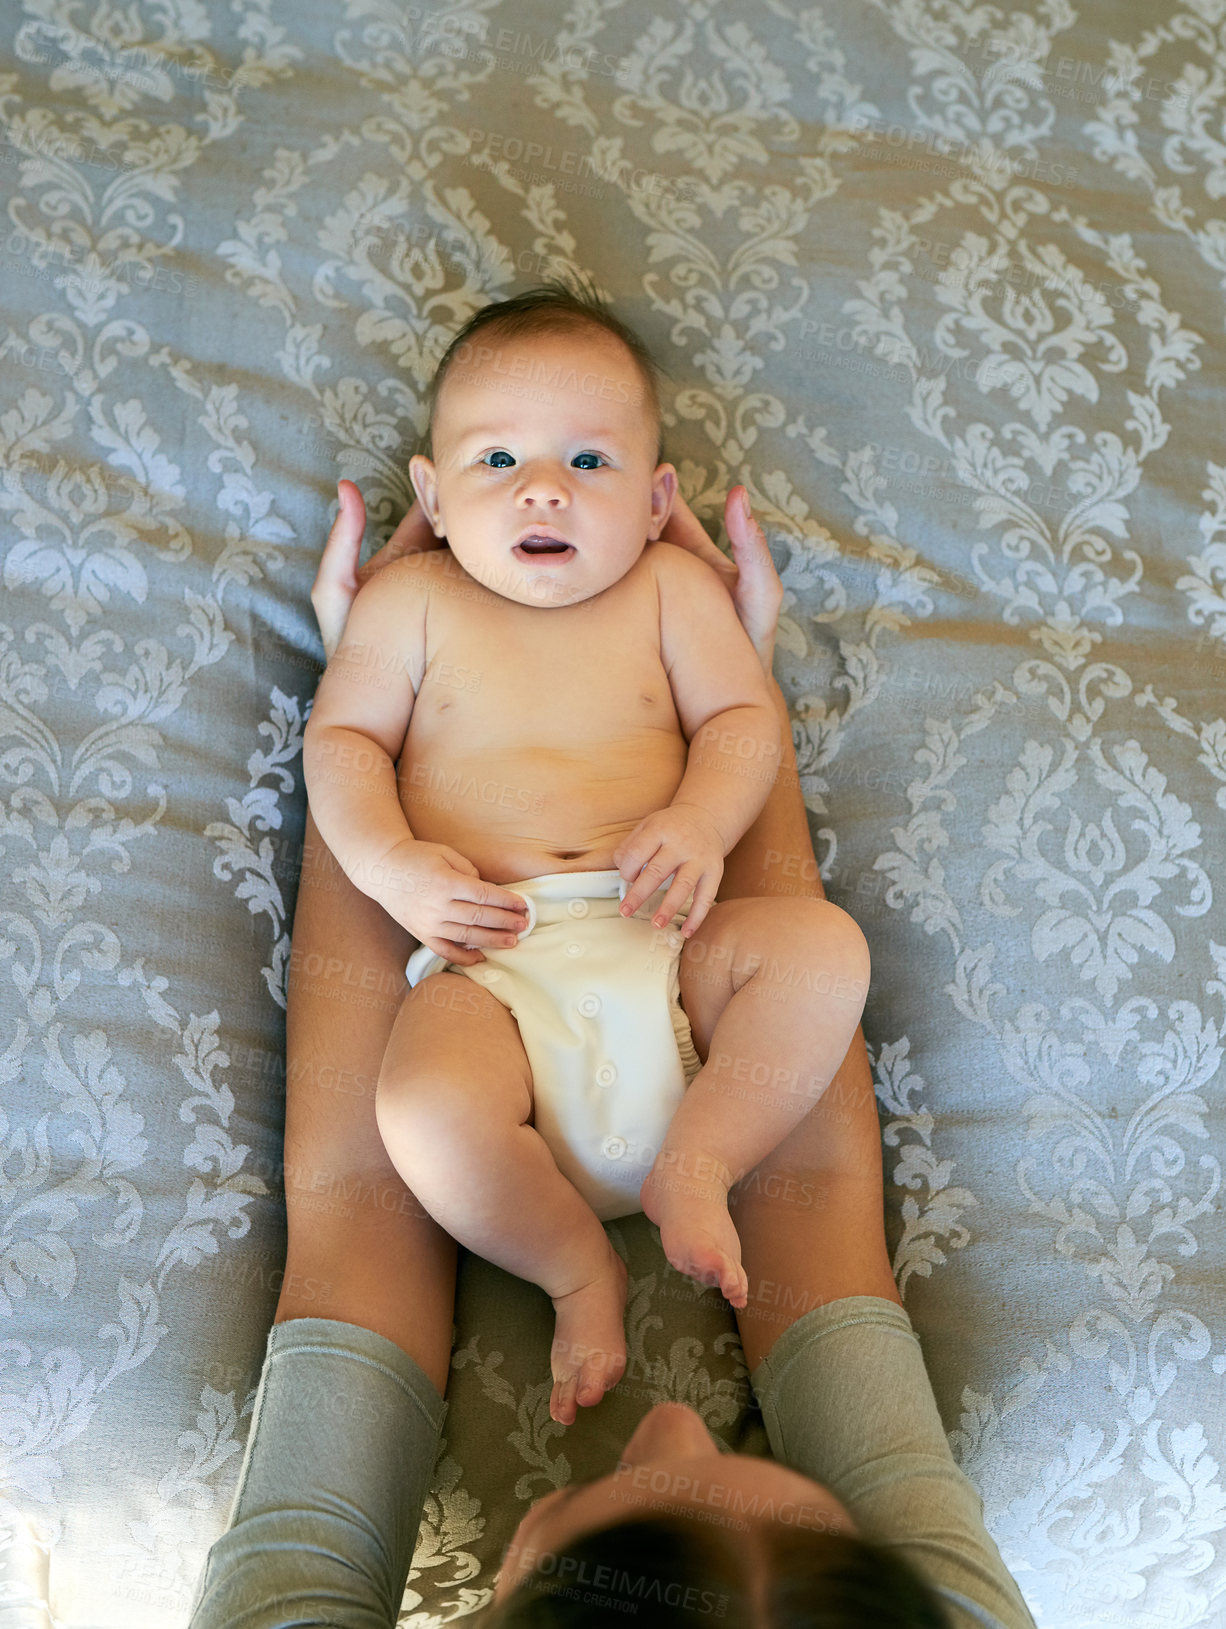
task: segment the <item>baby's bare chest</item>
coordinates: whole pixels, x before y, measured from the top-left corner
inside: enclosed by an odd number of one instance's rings
[[[603,754],[620,755],[684,740],[661,651],[658,603],[650,576],[640,572],[590,601],[547,609],[521,605],[484,591],[467,594],[441,574],[428,604],[425,660],[405,747],[451,753],[526,753],[572,761]]]

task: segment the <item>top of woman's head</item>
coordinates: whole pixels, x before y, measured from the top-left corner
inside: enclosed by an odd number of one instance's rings
[[[590,282],[577,275],[569,282],[553,278],[512,297],[487,305],[474,314],[452,339],[437,366],[427,389],[428,423],[421,451],[433,460],[433,435],[442,389],[452,365],[458,361],[489,362],[497,369],[497,341],[518,340],[526,336],[559,334],[618,341],[630,354],[643,386],[643,406],[655,428],[656,464],[663,459],[659,378],[664,371],[640,336],[614,314]]]
[[[633,1622],[635,1629],[682,1625],[692,1629],[946,1629],[950,1619],[927,1583],[894,1550],[843,1532],[803,1530],[777,1523],[756,1528],[754,1546],[729,1544],[691,1518],[661,1515],[617,1524],[573,1539],[558,1553],[539,1556],[534,1570],[483,1620],[483,1629],[576,1629]]]

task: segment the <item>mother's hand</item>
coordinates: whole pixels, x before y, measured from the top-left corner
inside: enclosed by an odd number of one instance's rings
[[[711,541],[704,528],[678,490],[661,539],[686,548],[711,565],[727,587],[738,616],[758,654],[768,679],[772,676],[774,639],[784,592],[762,530],[752,516],[747,489],[741,484],[730,489],[725,506],[725,522],[734,556],[731,562]]]
[[[353,601],[360,587],[377,571],[405,554],[444,547],[444,540],[437,538],[416,498],[386,544],[360,569],[357,565],[365,529],[365,505],[359,489],[351,480],[338,481],[340,508],[327,539],[310,596],[320,629],[326,656],[329,660],[339,644]]]

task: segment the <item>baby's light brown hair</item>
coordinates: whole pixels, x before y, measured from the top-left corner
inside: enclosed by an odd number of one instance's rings
[[[487,305],[473,315],[457,333],[442,356],[427,389],[428,424],[420,452],[433,460],[433,433],[440,392],[453,361],[474,353],[472,348],[501,338],[513,339],[532,334],[573,333],[596,327],[620,341],[631,355],[643,385],[642,404],[655,428],[656,463],[663,461],[659,376],[665,372],[640,336],[614,314],[590,281],[575,273],[571,281],[553,278],[510,298]]]

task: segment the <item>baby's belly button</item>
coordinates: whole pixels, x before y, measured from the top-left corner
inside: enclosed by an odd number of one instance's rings
[[[607,830],[600,835],[588,836],[572,827],[564,832],[547,832],[531,836],[524,834],[514,837],[509,834],[493,839],[499,849],[508,852],[513,849],[526,859],[534,855],[551,862],[583,861],[588,869],[594,868],[597,862],[604,868],[612,865],[612,851],[622,839],[620,835],[610,837]]]

